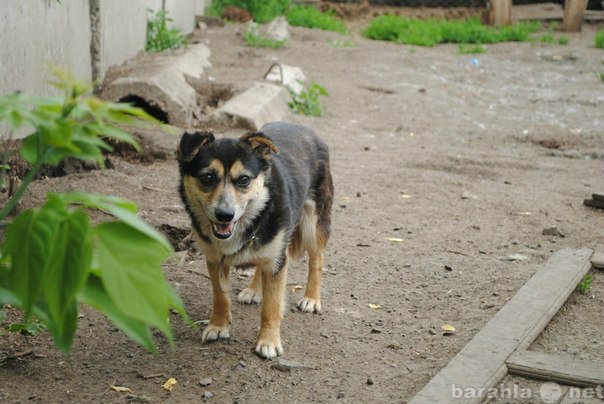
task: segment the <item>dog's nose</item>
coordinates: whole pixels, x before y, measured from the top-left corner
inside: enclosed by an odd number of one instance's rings
[[[229,209],[227,209],[217,208],[215,211],[215,215],[216,219],[220,222],[227,223],[232,221],[234,217],[234,211]]]

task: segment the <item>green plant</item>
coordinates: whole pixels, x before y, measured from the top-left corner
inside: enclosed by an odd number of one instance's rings
[[[558,38],[558,44],[561,45],[568,45],[569,41],[568,37],[562,36]]]
[[[483,44],[511,41],[529,41],[529,35],[542,27],[540,23],[526,22],[500,27],[485,26],[476,18],[465,20],[416,20],[405,17],[390,15],[383,15],[372,20],[367,28],[362,31],[362,35],[370,39],[392,41],[396,43],[424,46],[433,46],[440,43],[448,43]]]
[[[171,246],[159,233],[137,217],[135,205],[127,200],[110,196],[73,192],[64,194],[50,193],[43,207],[24,211],[14,218],[7,228],[0,249],[0,307],[7,304],[23,309],[24,319],[18,330],[29,330],[41,321],[52,335],[56,346],[66,352],[70,351],[77,324],[80,303],[85,303],[101,311],[131,338],[151,351],[155,349],[149,327],[155,327],[173,343],[169,318],[170,310],[175,309],[183,318],[187,318],[180,298],[164,279],[161,264],[171,253]],[[51,83],[65,94],[61,97],[31,97],[16,93],[0,96],[0,122],[7,122],[13,131],[25,128],[33,128],[33,133],[24,138],[20,150],[22,157],[31,164],[31,169],[17,190],[0,210],[0,223],[5,221],[43,165],[55,165],[67,158],[103,161],[103,150],[111,150],[103,137],[109,137],[139,147],[135,140],[117,126],[140,124],[141,120],[152,120],[144,111],[129,105],[105,102],[85,94],[91,89],[67,73],[54,69],[56,80]],[[90,208],[111,215],[112,220],[93,224],[87,212]]]
[[[284,47],[288,41],[286,39],[280,40],[274,39],[266,36],[260,33],[256,24],[253,24],[244,34],[244,38],[248,46],[262,48],[271,48],[275,49]]]
[[[284,15],[286,11],[290,6],[291,0],[213,0],[207,11],[207,15],[221,16],[224,9],[229,6],[235,6],[249,11],[252,15],[255,21],[259,23],[266,23],[281,15]]]
[[[292,101],[287,104],[292,109],[294,113],[315,116],[321,116],[324,108],[319,99],[320,96],[327,96],[329,95],[325,88],[318,84],[313,82],[309,87],[304,89],[298,94],[290,90]]]
[[[542,44],[553,44],[554,42],[554,36],[548,33],[541,36],[539,39]]]
[[[459,46],[459,54],[475,54],[484,53],[486,52],[486,48],[484,45],[480,44],[470,44],[460,43]]]
[[[341,35],[339,39],[333,40],[329,42],[333,47],[338,48],[349,48],[354,47],[356,46],[354,42],[352,37],[349,35]]]
[[[585,275],[580,282],[578,286],[578,289],[579,293],[584,294],[588,294],[591,289],[592,281],[593,283],[593,276],[591,275]]]
[[[181,31],[176,28],[168,28],[168,22],[173,21],[167,16],[168,12],[164,10],[158,10],[152,17],[147,19],[146,38],[146,45],[145,50],[149,52],[159,52],[170,49],[176,49],[182,47],[186,44],[186,40]],[[146,10],[151,14],[153,10]]]
[[[599,81],[604,82],[604,71],[602,72],[594,72],[594,73],[596,77]]]
[[[347,30],[343,21],[330,13],[323,13],[314,7],[304,6],[294,6],[287,11],[286,16],[288,23],[293,26],[299,26],[309,28],[315,28],[323,30],[345,33]]]
[[[604,31],[599,31],[595,33],[594,38],[594,45],[595,47],[600,49],[604,49]]]

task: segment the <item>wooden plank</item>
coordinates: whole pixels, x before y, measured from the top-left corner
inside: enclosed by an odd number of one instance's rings
[[[563,30],[567,32],[580,32],[584,14],[587,6],[587,0],[565,0],[564,16],[563,21]]]
[[[590,361],[580,360],[570,358],[556,354],[551,354],[522,350],[516,350],[508,359],[506,363],[510,374],[557,382],[572,386],[593,386],[604,385],[604,364]]]
[[[480,392],[492,387],[507,373],[506,359],[517,349],[526,349],[542,331],[574,290],[579,282],[591,267],[590,258],[593,250],[586,249],[578,250],[564,249],[555,253],[538,272],[533,275],[508,303],[499,310],[495,315],[477,334],[410,402],[414,404],[425,403],[481,403],[485,397],[477,394],[465,394],[461,397],[454,395],[460,392]]]
[[[597,269],[604,269],[604,253],[598,252],[596,252],[592,255],[591,260],[592,266]]]

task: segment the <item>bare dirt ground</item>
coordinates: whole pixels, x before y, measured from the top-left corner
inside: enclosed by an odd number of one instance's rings
[[[507,43],[489,46],[487,53],[476,56],[458,54],[456,44],[425,48],[365,40],[356,33],[349,37],[294,27],[288,47],[278,50],[246,48],[237,24],[196,33],[195,39],[207,42],[213,53],[207,79],[242,90],[261,78],[274,61],[302,67],[307,76],[329,90],[324,117],[289,116],[288,120],[310,126],[322,135],[331,148],[336,192],[332,238],[326,254],[322,315],[308,315],[293,310],[306,278],[305,261],[290,269],[286,316],[283,325],[284,358],[305,364],[307,368],[284,372],[252,354],[260,318],[258,306],[234,306],[230,340],[202,346],[200,329],[188,328],[174,316],[175,350],[158,336],[159,355],[150,354],[132,342],[101,315],[84,307],[72,355],[68,358],[54,348],[48,334],[30,337],[0,333],[0,402],[203,402],[407,402],[458,352],[555,251],[564,248],[604,248],[604,212],[583,206],[583,199],[604,189],[604,86],[593,73],[604,70],[604,53],[592,46],[594,27],[586,26],[581,34],[566,34],[570,45],[533,45],[529,43]],[[178,167],[171,156],[145,164],[113,156],[114,169],[78,173],[36,181],[23,204],[25,208],[42,202],[46,191],[82,190],[120,195],[138,202],[142,217],[181,240],[185,235],[188,223],[176,191]],[[576,292],[532,348],[604,362],[604,273],[595,271],[591,292],[584,296]],[[180,252],[164,266],[166,276],[179,292],[193,320],[208,319],[212,300],[203,257],[193,248]],[[250,278],[243,274],[234,276],[234,294],[245,287]],[[566,237],[541,235],[544,228],[559,227]],[[179,381],[170,394],[160,386],[171,376]],[[441,325],[455,325],[457,333],[443,337]],[[31,349],[34,353],[17,359],[2,359]],[[111,390],[110,385],[129,387],[130,393]],[[529,381],[510,379],[506,382],[530,385]],[[164,140],[175,148],[177,138]]]

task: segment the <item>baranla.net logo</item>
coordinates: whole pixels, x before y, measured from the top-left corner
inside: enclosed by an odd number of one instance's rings
[[[552,382],[545,382],[540,386],[538,391],[534,392],[531,388],[525,387],[515,384],[510,386],[502,383],[498,386],[489,388],[459,387],[454,384],[452,386],[451,395],[453,399],[469,399],[473,398],[488,399],[524,399],[539,398],[545,403],[557,403],[561,398],[563,394],[563,389],[558,383]],[[600,385],[595,387],[587,387],[583,388],[573,387],[568,388],[567,396],[572,399],[589,399],[593,398],[604,399],[604,387]]]

